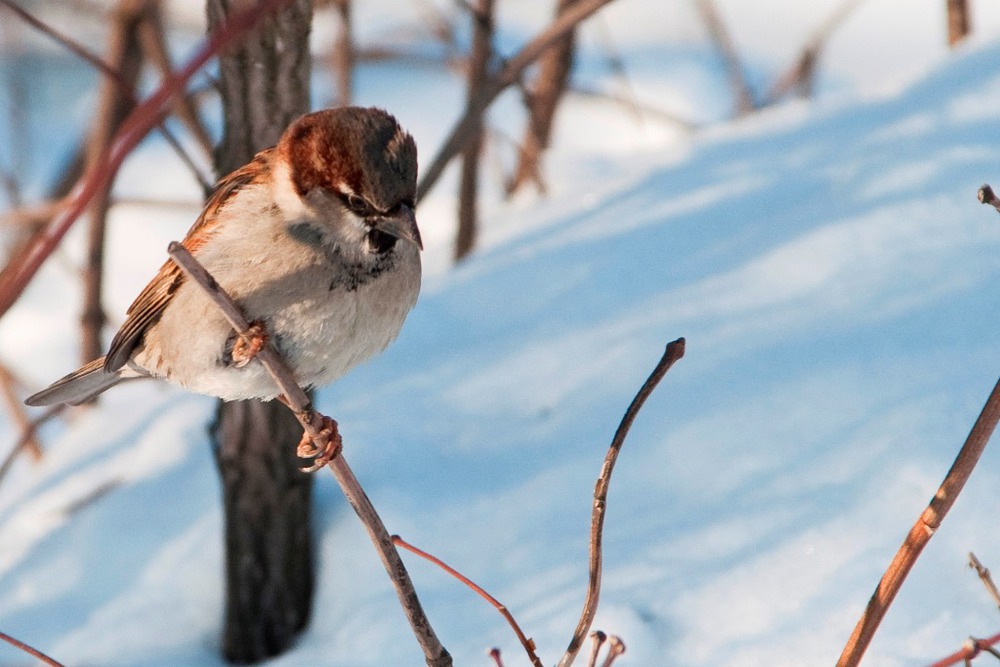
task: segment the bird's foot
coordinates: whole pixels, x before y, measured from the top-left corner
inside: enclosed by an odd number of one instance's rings
[[[314,424],[318,419],[320,423],[318,437],[314,439],[309,435],[308,431],[304,433],[297,447],[297,455],[304,459],[312,459],[312,464],[306,467],[299,468],[304,472],[313,472],[322,468],[334,458],[339,455],[342,448],[342,439],[340,435],[337,422],[330,417],[315,412],[313,420]]]
[[[268,336],[262,322],[256,320],[250,326],[246,334],[238,336],[234,342],[231,355],[235,368],[241,368],[247,365],[264,347],[267,344]]]

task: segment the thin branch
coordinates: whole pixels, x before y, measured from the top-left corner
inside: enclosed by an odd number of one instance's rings
[[[465,145],[469,137],[474,134],[479,125],[476,121],[503,91],[518,80],[523,71],[536,60],[551,45],[572,30],[582,21],[610,2],[612,0],[582,0],[561,15],[506,62],[502,70],[485,85],[478,96],[455,125],[437,154],[425,170],[418,186],[417,200],[422,199],[437,181],[450,161]]]
[[[534,641],[525,635],[508,609],[494,597],[467,577],[437,557],[416,547],[397,535],[392,535],[393,543],[421,557],[437,566],[478,594],[496,608],[499,613],[505,618],[517,636],[532,663],[536,667],[544,667],[535,650],[536,646]]]
[[[885,572],[838,660],[837,667],[855,667],[860,661],[902,584],[924,548],[938,528],[953,505],[976,465],[1000,419],[1000,381],[998,381],[970,432],[958,455],[935,495],[913,526]]]
[[[969,638],[960,650],[933,663],[928,667],[949,667],[964,661],[967,662],[978,655],[982,651],[987,651],[995,654],[992,647],[1000,642],[1000,633],[990,637],[982,639]]]
[[[126,82],[117,68],[111,65],[72,38],[58,31],[17,5],[11,0],[0,0],[1,4],[15,13],[23,21],[52,39],[75,55],[89,64],[110,80],[114,82],[121,94],[134,104],[136,101],[133,87]],[[192,158],[162,120],[156,124],[157,129],[202,186],[203,189],[210,188],[212,184],[207,184]],[[200,132],[188,122],[189,129],[211,154],[211,147],[203,130]],[[137,10],[147,14],[147,22],[150,11],[148,6]],[[187,122],[188,118],[182,113],[181,118]],[[169,69],[164,74],[169,74]]]
[[[1000,213],[1000,199],[997,198],[994,192],[989,184],[984,184],[979,190],[977,194],[980,203],[993,206]]]
[[[398,597],[413,631],[424,652],[427,664],[432,667],[443,667],[452,665],[451,657],[440,643],[424,613],[405,567],[382,521],[342,455],[336,455],[328,464],[347,499],[363,523],[394,586]],[[324,417],[313,410],[309,400],[286,363],[271,344],[266,344],[256,356],[274,379],[291,409],[319,451],[325,450],[330,434],[323,431]],[[239,308],[214,279],[180,243],[172,242],[168,249],[170,256],[190,278],[196,282],[214,301],[240,336],[248,336],[250,327]]]
[[[971,568],[975,569],[979,577],[996,604],[1000,607],[1000,592],[997,587],[992,578],[989,570],[983,566],[974,553],[969,552],[969,564]]]
[[[66,667],[61,663],[38,650],[5,633],[0,632],[0,638],[10,644],[36,658],[40,660],[51,667]]]
[[[723,21],[719,15],[713,0],[697,0],[696,5],[709,32],[712,39],[723,58],[735,100],[735,110],[737,116],[743,116],[754,110],[755,106],[746,78],[744,67],[735,46]]]
[[[601,648],[607,640],[607,635],[603,631],[595,630],[590,633],[590,637],[592,641],[592,645],[590,654],[588,658],[587,667],[597,667],[597,661]]]
[[[804,45],[794,63],[775,79],[761,106],[768,106],[775,103],[790,90],[797,88],[806,92],[811,86],[811,80],[821,51],[836,30],[865,0],[844,0],[813,33]]]
[[[590,576],[587,594],[580,620],[567,649],[559,663],[559,667],[569,667],[579,651],[596,614],[599,599],[602,570],[602,536],[607,496],[614,465],[634,420],[648,397],[672,366],[683,357],[685,349],[685,338],[680,338],[667,345],[664,354],[627,409],[611,443],[595,487],[590,540]]]
[[[622,655],[626,652],[626,646],[621,638],[616,635],[611,635],[608,640],[609,650],[602,667],[612,667],[613,663]]]
[[[38,417],[32,420],[28,426],[24,429],[20,437],[6,457],[0,465],[0,483],[3,480],[13,465],[20,453],[25,450],[40,426],[62,412],[68,406],[64,404],[60,404],[49,408]]]
[[[28,283],[95,195],[117,172],[124,160],[160,119],[167,104],[206,63],[220,51],[250,30],[289,0],[264,0],[259,4],[232,15],[223,25],[206,39],[184,67],[163,81],[157,90],[136,108],[120,129],[110,150],[101,161],[101,167],[90,171],[72,190],[70,203],[25,250],[0,273],[0,318],[6,313],[23,292]]]
[[[28,434],[24,447],[30,452],[34,461],[39,461],[42,456],[42,449],[31,427],[31,422],[16,391],[16,379],[11,371],[0,362],[0,393],[15,424],[22,434]]]

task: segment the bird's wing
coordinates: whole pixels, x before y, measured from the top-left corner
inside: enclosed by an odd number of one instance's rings
[[[116,372],[125,365],[140,342],[149,326],[156,322],[184,280],[184,274],[172,260],[168,259],[153,279],[142,291],[127,310],[126,319],[112,341],[103,366],[106,372]],[[220,180],[202,212],[181,244],[194,255],[207,241],[213,233],[205,227],[218,218],[218,213],[240,189],[268,175],[273,148],[269,148],[257,154],[253,160]]]

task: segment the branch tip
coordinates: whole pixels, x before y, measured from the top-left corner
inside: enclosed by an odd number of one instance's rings
[[[1000,212],[1000,199],[997,198],[994,192],[989,184],[984,184],[979,189],[977,193],[977,197],[980,203],[992,206]]]

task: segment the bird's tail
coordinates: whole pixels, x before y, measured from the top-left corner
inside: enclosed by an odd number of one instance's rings
[[[46,406],[60,404],[78,405],[88,401],[121,381],[136,375],[126,371],[127,367],[115,372],[107,372],[104,368],[105,359],[103,356],[88,363],[79,369],[55,382],[47,388],[28,397],[24,403],[30,406]]]

